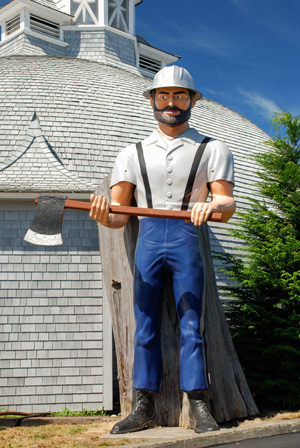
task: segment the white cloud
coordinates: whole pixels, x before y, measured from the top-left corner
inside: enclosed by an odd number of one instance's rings
[[[240,94],[244,97],[244,102],[250,105],[258,113],[265,118],[269,119],[277,113],[281,111],[281,109],[274,101],[267,98],[257,93],[251,91],[247,91],[239,89]]]

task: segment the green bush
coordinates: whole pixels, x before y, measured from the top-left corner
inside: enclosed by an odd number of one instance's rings
[[[259,407],[264,408],[269,407],[295,409],[300,408],[300,146],[300,116],[294,118],[291,114],[283,112],[277,115],[273,121],[277,130],[277,137],[267,143],[267,151],[254,157],[261,167],[258,174],[261,180],[257,187],[264,200],[259,201],[249,197],[250,209],[242,213],[238,213],[240,219],[236,228],[232,231],[233,235],[245,243],[241,247],[243,259],[227,254],[219,256],[225,263],[225,269],[233,283],[224,290],[234,299],[226,313],[237,352],[251,390]],[[279,135],[280,130],[284,130],[284,136]]]
[[[84,408],[82,411],[72,411],[67,408],[63,408],[63,410],[61,411],[55,412],[51,412],[51,414],[57,417],[61,417],[78,416],[97,416],[106,415],[106,413],[104,409],[104,407],[103,406],[101,410],[95,409],[97,410],[88,410]]]

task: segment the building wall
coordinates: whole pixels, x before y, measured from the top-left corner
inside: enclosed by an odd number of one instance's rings
[[[116,33],[110,31],[106,31],[105,35],[106,39],[106,51],[107,59],[115,59],[124,63],[135,66],[136,64],[136,57],[134,44],[133,40]]]
[[[136,56],[134,40],[119,33],[110,31],[107,29],[101,28],[95,30],[82,31],[78,30],[64,30],[64,42],[68,44],[67,46],[62,46],[26,33],[19,34],[13,39],[3,43],[0,47],[0,57],[15,55],[39,55],[64,56],[75,58],[80,58],[92,61],[103,62],[120,63],[136,66]]]
[[[21,54],[22,51],[25,43],[25,36],[23,33],[22,35],[18,35],[15,39],[13,39],[8,42],[6,42],[0,46],[0,57],[15,55]]]
[[[83,31],[70,30],[66,29],[64,32],[64,41],[70,45],[66,49],[66,56],[77,58],[87,59],[93,61],[102,62],[120,62],[134,66],[136,65],[136,59],[134,41],[130,38],[115,32],[112,32],[106,29]]]
[[[5,43],[0,46],[0,57],[15,55],[37,55],[35,56],[44,55],[61,56],[65,56],[66,52],[66,48],[31,35],[24,33],[22,33],[15,38]]]
[[[2,408],[30,412],[58,411],[66,407],[73,410],[92,409],[101,409],[105,402],[105,375],[103,363],[104,352],[103,347],[103,299],[101,266],[96,225],[85,212],[69,211],[65,213],[63,228],[63,245],[51,248],[30,245],[22,240],[32,219],[33,213],[33,206],[3,202],[0,206],[0,266],[1,278],[0,301],[1,312],[0,321],[0,392]]]
[[[103,58],[103,54],[105,49],[105,35],[103,31],[87,31],[65,30],[64,33],[64,41],[69,44],[66,50],[66,54],[68,57],[81,58],[89,60],[99,60]]]

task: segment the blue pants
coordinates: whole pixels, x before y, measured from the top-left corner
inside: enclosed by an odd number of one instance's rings
[[[207,390],[208,388],[203,351],[203,343],[200,328],[200,324],[204,278],[203,268],[198,231],[192,223],[186,223],[182,220],[154,218],[142,218],[140,222],[140,228],[136,251],[134,283],[134,308],[136,323],[133,384],[136,389],[142,389],[159,392],[162,378],[162,364],[160,340],[161,312],[161,290],[165,272],[169,270],[172,274],[175,303],[180,323],[181,336],[180,347],[180,384],[183,391]]]

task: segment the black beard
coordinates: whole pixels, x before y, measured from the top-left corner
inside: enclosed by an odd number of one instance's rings
[[[171,127],[175,127],[180,125],[186,122],[190,119],[192,106],[190,101],[189,109],[183,110],[177,107],[170,107],[168,106],[163,109],[158,109],[156,105],[155,103],[154,105],[154,116],[156,120],[160,123],[164,124]],[[163,112],[168,110],[178,111],[181,113],[176,116],[171,116],[164,114],[165,113]]]

